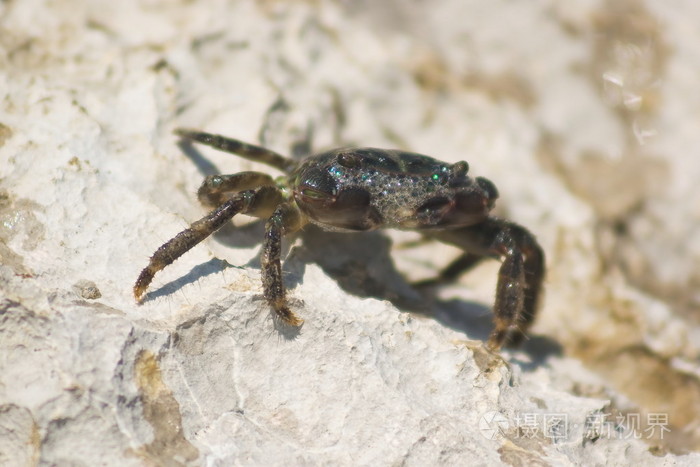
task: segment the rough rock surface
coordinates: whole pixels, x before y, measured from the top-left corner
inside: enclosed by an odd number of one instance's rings
[[[0,381],[0,465],[397,465],[698,465],[700,404],[700,268],[700,167],[697,163],[700,59],[700,6],[694,0],[592,0],[584,2],[438,1],[186,1],[27,0],[0,3]],[[143,306],[135,305],[130,288],[151,252],[203,213],[194,195],[204,174],[259,169],[255,164],[203,148],[179,147],[171,131],[180,125],[218,132],[298,155],[316,149],[352,144],[404,148],[452,162],[468,159],[473,173],[493,179],[502,194],[498,212],[535,231],[548,255],[547,297],[531,338],[523,348],[494,355],[485,350],[498,263],[489,261],[430,298],[409,283],[435,274],[456,252],[441,245],[417,245],[408,233],[332,234],[310,229],[289,243],[284,275],[297,311],[306,321],[298,336],[279,333],[262,298],[259,271],[260,222],[236,221],[157,275]]]

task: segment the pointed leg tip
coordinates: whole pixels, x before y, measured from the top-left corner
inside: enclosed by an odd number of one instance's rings
[[[291,311],[285,304],[279,307],[275,306],[274,308],[276,315],[282,323],[288,326],[297,328],[303,326],[304,320]]]
[[[507,327],[505,328],[497,323],[496,328],[492,331],[486,344],[487,348],[492,351],[496,352],[500,351],[503,346],[507,343],[509,333]]]
[[[287,316],[283,318],[283,321],[288,325],[294,327],[301,327],[305,321],[294,314],[290,312],[292,316]]]
[[[503,346],[503,342],[492,337],[487,341],[486,345],[487,349],[493,352],[499,352]]]
[[[143,303],[143,298],[145,290],[137,286],[135,286],[133,290],[133,295],[136,302],[139,305]]]

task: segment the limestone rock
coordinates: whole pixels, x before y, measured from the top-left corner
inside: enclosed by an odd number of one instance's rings
[[[1,6],[0,147],[0,464],[215,465],[698,465],[700,438],[695,422],[700,414],[697,308],[700,249],[696,148],[698,8],[694,2],[584,2],[564,6],[501,1],[375,2],[162,2],[79,0],[68,2],[6,2]],[[493,179],[502,195],[497,211],[534,231],[548,254],[547,296],[530,341],[522,348],[491,355],[482,344],[489,331],[498,262],[487,262],[429,299],[409,283],[436,273],[455,252],[441,245],[414,245],[410,233],[333,234],[310,229],[288,243],[284,271],[292,303],[306,322],[297,335],[276,329],[262,295],[259,273],[260,223],[237,220],[157,275],[143,306],[135,303],[130,288],[154,249],[204,214],[194,195],[205,174],[263,169],[255,164],[202,147],[179,146],[171,130],[182,125],[222,133],[294,155],[349,144],[408,149],[452,162],[468,160],[473,174]]]

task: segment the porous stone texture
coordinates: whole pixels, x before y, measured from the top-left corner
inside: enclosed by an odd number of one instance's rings
[[[700,268],[700,169],[695,148],[699,146],[700,4],[692,0],[594,0],[575,2],[475,1],[187,1],[25,0],[0,3],[0,427],[0,465],[698,465],[700,402]],[[430,295],[409,284],[434,275],[457,253],[447,246],[419,243],[411,233],[332,234],[310,228],[288,243],[284,272],[293,307],[306,322],[297,335],[276,330],[262,294],[258,268],[262,223],[236,220],[157,275],[143,305],[136,305],[130,289],[153,250],[205,213],[194,196],[204,174],[271,169],[203,147],[179,146],[171,130],[184,126],[222,133],[299,157],[311,151],[352,144],[410,150],[451,162],[468,160],[473,174],[492,179],[502,195],[496,212],[532,229],[547,252],[546,297],[530,339],[522,348],[493,354],[484,349],[499,262],[489,261]]]

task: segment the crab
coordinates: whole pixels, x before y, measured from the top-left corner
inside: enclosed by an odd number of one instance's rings
[[[327,230],[341,232],[369,231],[382,228],[418,231],[421,235],[459,247],[464,253],[446,267],[434,281],[441,282],[454,279],[482,258],[503,259],[498,274],[494,308],[494,327],[486,345],[496,351],[506,343],[517,344],[524,338],[536,315],[545,271],[543,251],[532,234],[521,225],[489,215],[499,194],[493,183],[485,178],[468,176],[469,165],[463,161],[451,164],[418,153],[363,147],[341,148],[325,152],[296,161],[265,148],[222,136],[188,129],[178,129],[174,132],[185,141],[201,143],[278,169],[286,175],[276,179],[266,173],[249,171],[226,175],[207,176],[198,191],[199,201],[213,210],[157,249],[137,279],[133,291],[139,304],[155,274],[222,227],[238,213],[267,220],[262,248],[261,271],[264,296],[279,320],[289,326],[298,327],[304,322],[289,307],[283,282],[280,253],[282,238],[298,231],[310,222]]]

